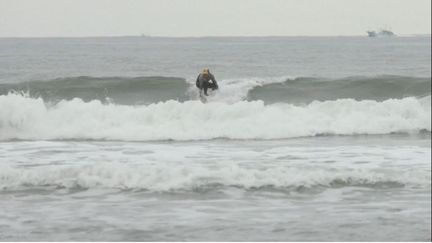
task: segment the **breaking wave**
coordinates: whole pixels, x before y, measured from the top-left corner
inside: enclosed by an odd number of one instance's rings
[[[297,105],[282,103],[267,105],[262,101],[242,101],[233,103],[213,102],[205,104],[198,101],[181,102],[172,100],[145,105],[128,106],[102,102],[97,100],[86,102],[81,99],[63,100],[55,104],[44,102],[43,98],[34,98],[14,93],[0,96],[0,140],[22,139],[27,140],[60,140],[64,139],[91,140],[153,141],[158,140],[203,140],[219,138],[236,139],[276,139],[328,135],[388,134],[395,133],[418,133],[424,131],[431,132],[431,95],[421,98],[410,97],[401,99],[389,99],[384,101],[344,99],[329,101],[315,101],[305,105]]]
[[[319,169],[310,167],[300,168],[283,167],[262,169],[241,167],[237,165],[226,166],[214,169],[196,165],[192,166],[181,166],[163,165],[156,163],[133,166],[119,163],[96,163],[92,165],[37,167],[15,167],[1,166],[0,173],[0,190],[11,190],[26,187],[49,187],[74,189],[105,188],[126,190],[133,189],[140,189],[152,191],[173,191],[184,190],[188,191],[205,190],[224,187],[235,187],[247,189],[263,189],[300,190],[304,188],[357,186],[368,187],[398,187],[411,186],[430,187],[430,175],[429,171],[391,170],[382,171],[364,168],[363,169],[339,168]]]

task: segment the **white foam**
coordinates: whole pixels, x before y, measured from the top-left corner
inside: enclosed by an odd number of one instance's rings
[[[311,165],[303,168],[282,166],[263,169],[242,167],[236,164],[220,166],[216,169],[194,164],[194,166],[180,165],[175,166],[166,164],[149,163],[137,166],[115,163],[92,163],[92,165],[64,166],[54,166],[27,168],[7,166],[0,166],[0,188],[5,190],[27,186],[50,186],[70,188],[80,187],[85,188],[143,189],[155,191],[186,190],[216,186],[234,186],[244,188],[274,187],[279,188],[324,186],[328,187],[338,183],[342,185],[373,185],[379,183],[397,183],[407,186],[430,186],[430,174],[425,171],[414,171],[390,170],[386,171],[367,168],[342,168],[332,167],[328,169]]]
[[[216,186],[247,188],[273,187],[278,188],[306,187],[361,186],[402,186],[414,188],[430,188],[430,162],[431,150],[427,147],[409,146],[353,145],[328,146],[318,141],[314,146],[295,145],[295,143],[287,144],[286,140],[269,142],[207,141],[180,143],[89,142],[57,141],[32,141],[3,143],[0,149],[6,156],[0,156],[0,190],[5,190],[44,186],[74,188],[143,189],[155,191],[188,190],[212,188]]]
[[[363,101],[344,99],[334,101],[314,102],[306,106],[297,106],[286,104],[265,105],[262,101],[228,103],[214,102],[203,104],[198,101],[190,101],[182,103],[173,100],[144,106],[127,106],[111,104],[103,104],[99,101],[85,102],[77,98],[68,101],[64,100],[54,105],[45,104],[41,98],[32,98],[17,94],[0,95],[0,140],[20,139],[100,139],[133,141],[164,140],[198,140],[224,137],[234,139],[270,139],[287,138],[325,134],[351,135],[356,134],[385,134],[399,132],[417,132],[421,130],[431,130],[431,117],[430,96],[420,99],[414,98],[392,99],[381,102],[367,100]]]
[[[273,77],[239,78],[226,79],[218,81],[220,88],[215,92],[210,91],[210,96],[206,99],[211,102],[216,102],[233,103],[245,100],[247,97],[249,91],[256,87],[257,87],[272,83],[280,83],[284,82],[288,79],[293,79],[293,76],[283,76],[279,77]],[[190,97],[198,97],[198,92],[195,86],[195,80],[188,80],[191,84],[189,91]]]

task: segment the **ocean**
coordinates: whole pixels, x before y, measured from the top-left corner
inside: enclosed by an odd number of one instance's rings
[[[192,38],[129,37],[49,38],[0,38],[0,241],[431,241],[431,36],[385,38],[349,37],[214,37]],[[215,76],[221,89],[209,92],[208,103],[201,103],[195,83],[196,76],[206,66]]]

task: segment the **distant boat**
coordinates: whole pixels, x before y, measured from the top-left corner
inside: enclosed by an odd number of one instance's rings
[[[392,37],[396,35],[390,30],[388,29],[382,29],[378,31],[367,31],[368,36],[371,37]]]

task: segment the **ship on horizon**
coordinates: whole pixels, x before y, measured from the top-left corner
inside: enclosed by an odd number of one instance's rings
[[[392,37],[396,35],[388,28],[383,28],[377,31],[371,30],[372,31],[367,31],[368,36],[371,37]]]

